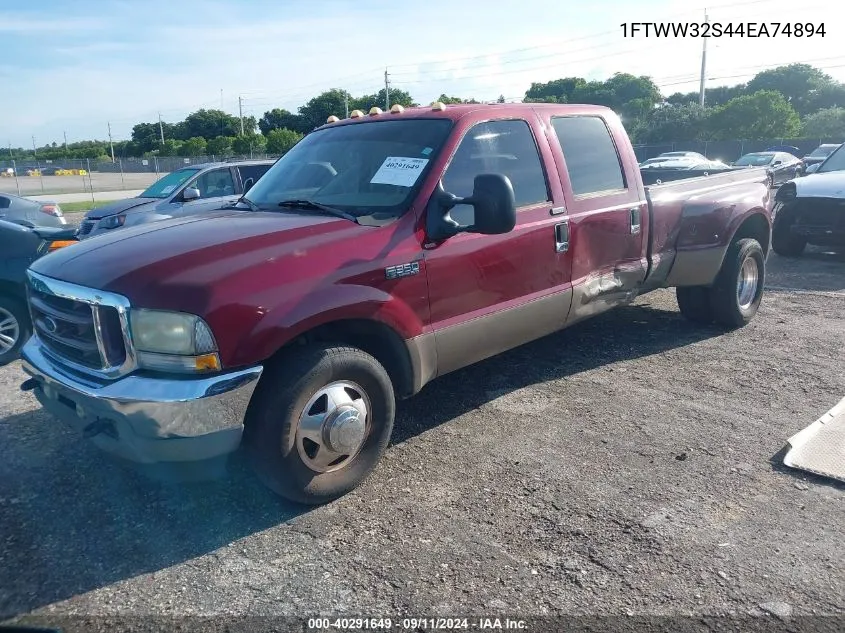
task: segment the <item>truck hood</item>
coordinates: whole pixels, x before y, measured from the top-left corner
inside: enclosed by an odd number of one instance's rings
[[[151,308],[176,309],[201,312],[205,302],[198,295],[206,296],[213,288],[227,285],[227,279],[241,285],[245,279],[251,282],[259,275],[255,271],[271,262],[289,271],[296,267],[284,264],[309,254],[328,242],[353,243],[358,236],[373,229],[339,218],[281,212],[246,212],[229,210],[135,226],[99,236],[58,250],[38,260],[31,268],[34,272],[83,286],[114,292],[128,297],[133,304]]]
[[[838,198],[845,198],[845,171],[834,171],[836,172],[819,173],[815,173],[802,177],[798,178],[793,181],[795,185],[798,197],[815,197]]]
[[[85,215],[85,219],[97,220],[126,211],[144,205],[160,202],[158,198],[144,198],[136,197],[117,201],[98,207],[89,211]]]

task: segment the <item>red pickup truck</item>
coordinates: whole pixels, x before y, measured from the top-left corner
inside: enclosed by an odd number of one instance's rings
[[[765,170],[742,170],[644,188],[635,155],[619,118],[607,108],[577,105],[502,104],[446,106],[438,103],[430,107],[353,112],[347,120],[332,117],[279,160],[232,209],[135,227],[70,246],[35,262],[29,272],[29,301],[35,332],[22,351],[23,368],[31,377],[24,382],[48,411],[72,424],[103,449],[138,462],[176,462],[219,458],[243,445],[261,480],[280,495],[302,503],[322,503],[351,491],[372,471],[389,444],[397,399],[413,396],[433,379],[605,311],[658,288],[676,287],[681,314],[694,321],[734,328],[747,324],[760,306],[771,233],[771,203]]]

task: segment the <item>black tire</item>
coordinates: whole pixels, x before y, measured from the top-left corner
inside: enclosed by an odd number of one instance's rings
[[[702,286],[694,286],[690,287],[676,287],[676,297],[681,314],[687,319],[696,323],[712,323],[714,319],[710,301],[710,288]]]
[[[291,352],[266,369],[250,404],[245,423],[244,447],[251,464],[259,479],[274,492],[290,500],[305,504],[322,504],[342,496],[354,489],[372,472],[384,453],[391,437],[395,411],[395,398],[391,381],[383,366],[373,357],[356,348],[327,345],[310,345]],[[326,387],[340,381],[360,387],[366,395],[362,402],[368,403],[368,430],[359,450],[338,470],[319,472],[309,466],[307,450],[311,444],[319,446],[318,453],[325,448],[297,434],[300,416],[314,396]],[[345,390],[355,395],[358,389]]]
[[[772,232],[772,249],[779,255],[786,257],[799,257],[804,251],[807,243],[806,239],[791,233],[790,229],[795,220],[795,213],[786,210],[782,208],[776,215]]]
[[[14,340],[10,347],[0,346],[0,366],[6,365],[19,357],[20,350],[31,334],[31,325],[29,315],[25,304],[17,298],[6,295],[0,295],[0,336],[12,337]],[[7,326],[3,329],[4,324],[8,324],[10,320],[14,322],[12,326]]]
[[[714,319],[719,324],[732,329],[745,326],[756,314],[761,303],[765,281],[765,257],[760,243],[756,239],[745,238],[733,242],[729,247],[716,280],[710,291],[710,301]],[[745,261],[749,261],[749,272],[751,266],[756,265],[756,280],[747,300],[740,300],[741,290],[739,284]],[[744,287],[751,288],[751,283]]]

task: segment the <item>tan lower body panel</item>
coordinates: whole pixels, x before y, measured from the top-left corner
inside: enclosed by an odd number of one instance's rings
[[[572,300],[572,290],[560,292],[440,330],[435,333],[437,366],[437,376],[443,375],[554,332],[564,327]]]
[[[665,285],[669,287],[686,286],[708,286],[713,284],[720,269],[728,246],[715,246],[711,248],[705,248],[682,250],[677,251],[673,265],[668,275]]]

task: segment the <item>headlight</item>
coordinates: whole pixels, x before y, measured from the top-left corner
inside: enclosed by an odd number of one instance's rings
[[[185,313],[158,310],[132,309],[130,313],[131,331],[134,345],[137,351],[139,366],[150,370],[185,372],[207,372],[222,369],[217,350],[217,344],[209,327],[200,317]]]
[[[111,229],[118,228],[124,225],[126,220],[126,215],[118,215],[108,216],[100,220],[98,224],[98,228]]]

